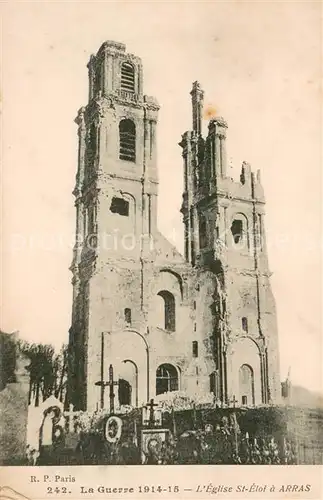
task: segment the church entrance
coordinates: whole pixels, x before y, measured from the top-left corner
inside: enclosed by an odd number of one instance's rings
[[[178,374],[176,369],[173,365],[169,364],[163,364],[158,367],[156,374],[156,395],[162,394],[167,392],[176,391],[178,390]]]
[[[253,370],[248,364],[243,364],[239,370],[239,380],[240,402],[243,405],[248,405],[253,406],[255,404],[254,387],[254,377]]]
[[[119,404],[122,405],[131,405],[132,401],[131,397],[132,393],[132,389],[131,385],[128,381],[123,379],[119,379],[118,388],[118,392]]]

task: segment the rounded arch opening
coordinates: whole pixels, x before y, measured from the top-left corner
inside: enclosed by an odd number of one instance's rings
[[[254,371],[252,367],[248,364],[241,364],[239,371],[239,389],[241,401],[239,402],[243,405],[255,405],[254,377]]]
[[[123,62],[121,66],[121,89],[128,92],[134,92],[135,90],[135,70],[133,65],[129,62]]]
[[[184,295],[183,279],[181,275],[172,269],[171,269],[167,267],[160,269],[160,275],[165,275],[168,273],[173,276],[177,280],[179,288],[181,301],[183,299]]]
[[[179,373],[177,369],[174,365],[168,363],[164,363],[159,366],[156,371],[156,395],[162,394],[168,392],[177,391],[179,388]]]
[[[202,212],[199,216],[198,230],[199,232],[199,245],[200,249],[203,249],[207,247],[208,243],[208,228],[207,219],[206,217]]]
[[[159,296],[161,301],[161,311],[160,318],[161,324],[160,326],[166,330],[174,332],[176,328],[176,304],[175,297],[172,293],[167,290],[162,290],[158,292],[157,296]]]
[[[232,217],[230,229],[232,237],[232,241],[234,246],[238,246],[240,248],[249,248],[248,225],[248,220],[245,214],[241,213],[237,213]]]
[[[125,161],[136,162],[136,128],[135,123],[131,119],[125,118],[120,121],[119,126],[119,158]]]

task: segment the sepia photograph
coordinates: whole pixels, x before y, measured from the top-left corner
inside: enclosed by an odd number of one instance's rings
[[[321,98],[321,8],[319,2],[2,2],[2,90],[1,299],[0,466],[249,465],[323,465],[323,412],[321,308]],[[56,486],[40,471],[49,493]],[[310,491],[302,483],[290,493]]]

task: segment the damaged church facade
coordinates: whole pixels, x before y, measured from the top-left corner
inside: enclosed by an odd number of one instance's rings
[[[264,228],[264,195],[259,173],[255,176],[247,163],[243,163],[239,182],[233,181],[226,173],[226,145],[227,123],[221,118],[210,119],[207,137],[202,137],[203,92],[196,81],[191,92],[193,128],[182,135],[180,145],[183,157],[184,187],[182,206],[185,253],[184,257],[157,229],[158,175],[156,145],[159,106],[156,100],[143,94],[143,70],[140,58],[126,52],[125,44],[106,41],[89,62],[89,100],[86,107],[80,109],[77,118],[79,142],[78,168],[74,193],[76,210],[76,240],[72,265],[73,305],[69,343],[71,358],[69,377],[70,400],[76,408],[94,410],[100,405],[109,408],[109,391],[102,392],[102,383],[109,383],[109,366],[113,367],[115,404],[139,406],[165,392],[182,391],[194,397],[211,392],[218,402],[236,401],[239,405],[257,405],[280,401],[279,361],[275,303],[271,289]]]

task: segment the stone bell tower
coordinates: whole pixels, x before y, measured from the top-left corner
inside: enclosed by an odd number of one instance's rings
[[[128,53],[124,44],[108,41],[101,46],[96,55],[91,56],[88,66],[89,76],[89,97],[87,106],[80,109],[77,116],[79,142],[78,167],[74,192],[76,211],[76,240],[72,265],[73,302],[72,323],[70,334],[71,365],[70,370],[70,398],[77,408],[93,407],[93,395],[96,390],[95,384],[100,378],[100,349],[102,332],[108,337],[111,326],[126,321],[119,309],[126,311],[130,303],[136,312],[138,321],[144,321],[144,304],[142,279],[145,253],[149,245],[149,239],[156,229],[157,208],[156,127],[159,106],[156,100],[143,94],[143,71],[141,59]],[[127,283],[130,274],[136,277],[137,282],[132,296]]]
[[[201,129],[203,106],[203,92],[198,82],[194,82],[191,93],[192,101],[193,129],[184,133],[181,143],[184,165],[184,188],[182,210],[185,229],[185,258],[196,268],[198,283],[210,281],[213,290],[212,321],[204,321],[204,336],[209,339],[216,365],[213,388],[217,398],[225,402],[236,399],[240,404],[260,404],[279,400],[280,388],[278,357],[278,339],[274,298],[271,290],[264,228],[265,202],[259,171],[255,175],[245,161],[242,166],[240,179],[237,183],[227,175],[226,150],[227,124],[223,118],[217,117],[209,121],[207,138],[202,136]],[[204,318],[209,312],[204,311]]]

